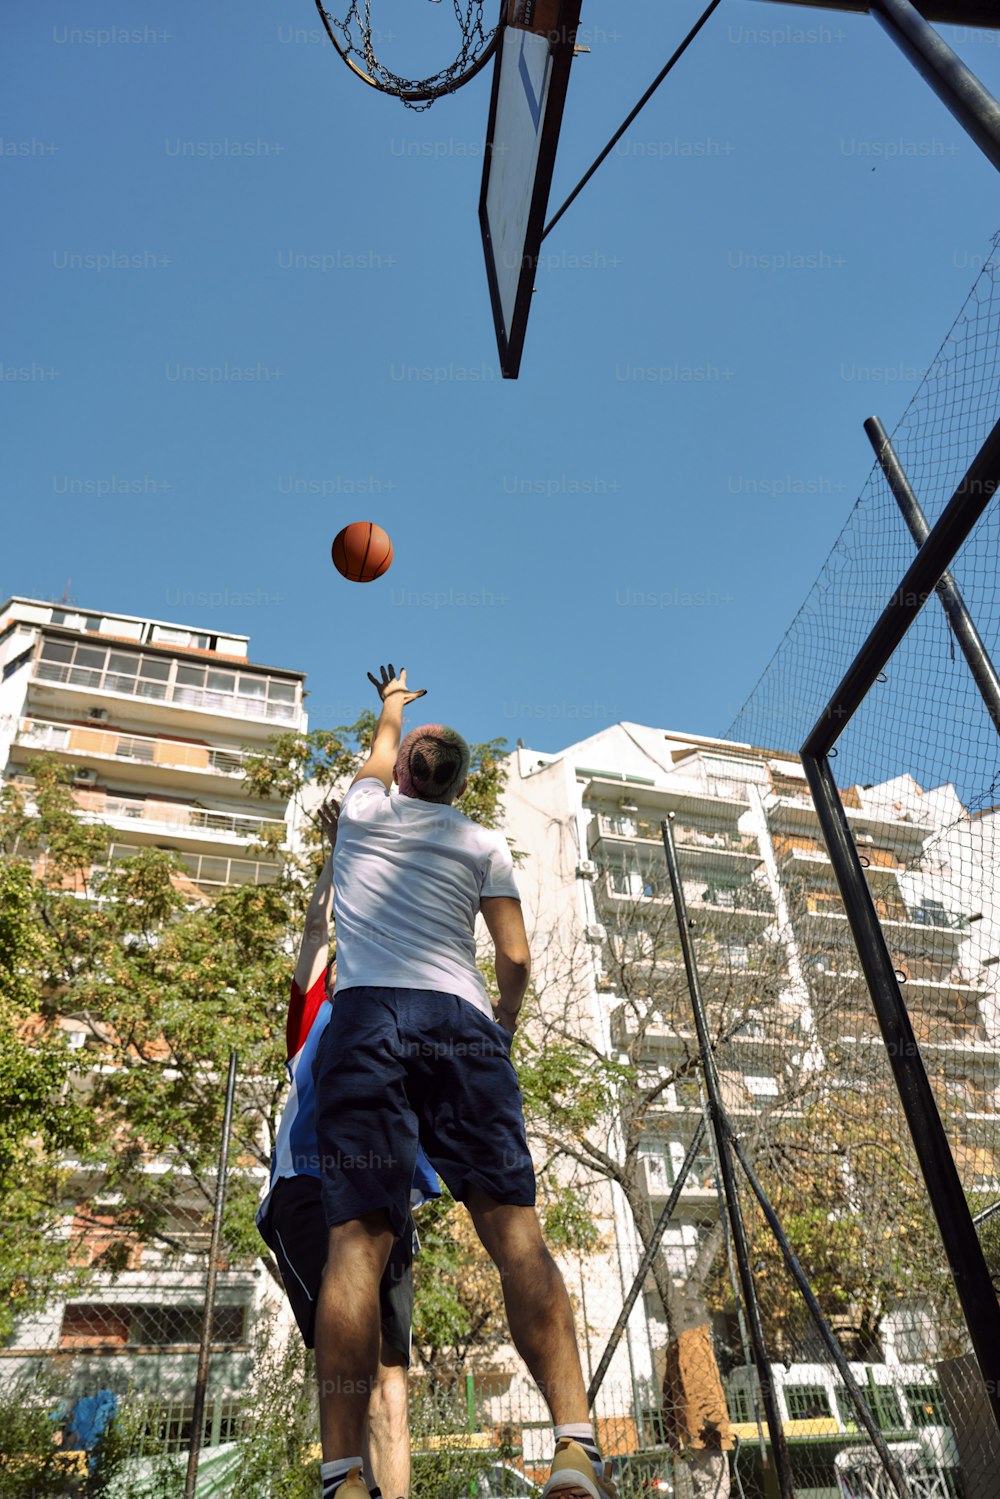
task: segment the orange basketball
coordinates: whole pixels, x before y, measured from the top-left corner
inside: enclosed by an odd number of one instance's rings
[[[390,566],[393,555],[392,543],[386,532],[378,525],[372,522],[356,522],[348,525],[339,532],[332,544],[332,560],[338,571],[348,580],[358,582],[369,582],[382,575]]]

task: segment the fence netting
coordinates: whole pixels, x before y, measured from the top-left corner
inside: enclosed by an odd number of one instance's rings
[[[772,751],[760,808],[782,901],[773,934],[787,962],[781,990],[760,1002],[756,1057],[767,1098],[740,1127],[787,1233],[866,1389],[871,1408],[915,1493],[985,1499],[998,1491],[998,1442],[856,951],[804,778],[786,761],[802,744],[913,560],[916,546],[877,463],[829,558],[768,667],[726,735]],[[1000,970],[1000,738],[937,597],[931,597],[838,741],[833,768],[913,1027],[989,1266],[1000,1287],[1000,1030],[997,977]],[[930,525],[934,524],[1000,414],[1000,263],[995,249],[890,440]],[[890,1493],[867,1438],[846,1449],[834,1434],[858,1430],[858,1421],[749,1194],[744,1195],[765,1325],[774,1353],[795,1375],[787,1403],[793,1465],[804,1492]],[[1000,509],[992,503],[950,568],[994,664],[1000,654]],[[722,1073],[746,1078],[746,1045],[723,1042],[716,1055]]]

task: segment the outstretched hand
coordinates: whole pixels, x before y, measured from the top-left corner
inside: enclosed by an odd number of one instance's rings
[[[336,845],[340,805],[336,799],[331,797],[323,804],[319,808],[316,815],[326,835],[332,851]]]
[[[406,669],[401,667],[398,677],[392,664],[380,668],[381,682],[371,672],[367,673],[369,681],[375,686],[384,705],[388,699],[399,697],[402,693],[402,706],[406,707],[409,703],[427,694],[425,689],[409,689],[406,684]]]

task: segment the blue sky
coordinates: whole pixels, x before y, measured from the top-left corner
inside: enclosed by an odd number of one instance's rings
[[[321,38],[311,0],[231,6],[55,3],[10,12],[2,121],[7,305],[1,342],[5,519],[0,592],[57,598],[67,584],[78,603],[250,634],[253,659],[308,670],[313,724],[344,722],[373,699],[365,671],[389,658],[429,691],[425,711],[479,740],[499,735],[550,750],[621,718],[720,734],[758,678],[830,549],[872,465],[861,421],[875,412],[892,428],[965,297],[998,226],[995,172],[872,19],[749,0],[728,0],[546,243],[519,381],[499,377],[476,214],[490,76],[418,115],[356,82]],[[699,4],[584,0],[582,40],[592,48],[574,66],[551,206],[565,195],[698,14]],[[372,518],[388,529],[397,551],[391,572],[370,586],[347,584],[331,568],[329,543],[345,522]],[[985,84],[1000,94],[1000,32],[943,30]],[[416,50],[447,13],[424,0],[385,0],[381,15]]]

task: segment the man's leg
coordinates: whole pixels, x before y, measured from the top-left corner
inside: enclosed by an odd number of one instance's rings
[[[554,1425],[586,1423],[590,1420],[570,1301],[561,1273],[544,1242],[535,1208],[498,1204],[479,1188],[471,1188],[465,1200],[478,1234],[499,1271],[512,1340],[549,1406]]]
[[[316,1341],[325,1499],[330,1499],[347,1472],[362,1461],[367,1412],[379,1362],[381,1316],[378,1290],[396,1233],[403,1230],[417,1150],[417,1124],[406,1098],[404,1056],[399,1046],[392,989],[354,988],[339,992],[328,1027],[321,1038],[313,1070],[316,1086],[315,1116],[325,1218],[330,1227],[325,1268],[316,1319]],[[345,1491],[357,1499],[365,1492],[360,1478]]]
[[[316,1349],[320,1404],[320,1425],[324,1463],[357,1455],[362,1452],[369,1401],[379,1363],[380,1337],[379,1285],[390,1252],[393,1237],[386,1212],[378,1211],[329,1229],[327,1258],[316,1315]]]
[[[370,1457],[374,1478],[385,1499],[408,1499],[410,1486],[410,1446],[407,1405],[407,1368],[404,1355],[383,1340],[377,1373],[368,1410]]]

